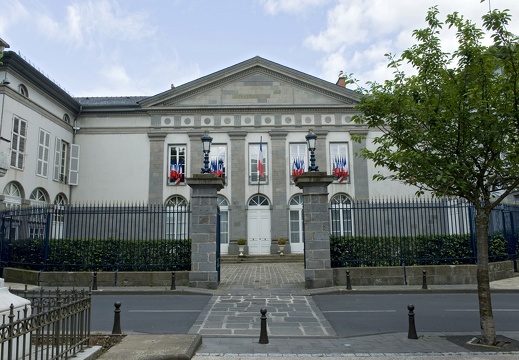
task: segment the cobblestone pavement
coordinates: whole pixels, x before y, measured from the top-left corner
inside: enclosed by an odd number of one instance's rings
[[[249,264],[240,263],[236,264],[221,264],[221,282],[218,291],[220,293],[248,293],[260,291],[265,294],[280,293],[289,294],[300,290],[304,290],[304,267],[303,263],[256,263]]]
[[[272,325],[269,330],[271,336],[336,336],[333,329],[316,305],[311,297],[299,294],[304,290],[303,263],[266,263],[264,264],[222,264],[221,273],[221,283],[217,295],[213,296],[190,330],[189,334],[196,334],[218,336],[254,336],[259,334],[261,322],[260,317],[260,309],[267,309],[268,322]]]

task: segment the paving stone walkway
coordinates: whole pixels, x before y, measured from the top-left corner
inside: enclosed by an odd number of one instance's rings
[[[310,336],[335,336],[336,333],[316,305],[311,297],[303,296],[279,295],[281,296],[257,295],[244,296],[236,295],[228,296],[213,296],[188,333],[193,334],[227,336],[256,336],[260,335],[261,319],[260,309],[267,308],[267,324],[270,336],[295,336],[299,337]]]

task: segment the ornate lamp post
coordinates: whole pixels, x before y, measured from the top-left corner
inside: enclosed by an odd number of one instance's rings
[[[209,156],[211,145],[211,143],[213,139],[207,134],[209,133],[205,133],[201,138],[202,143],[203,147],[204,157],[204,167],[200,169],[202,174],[208,173],[212,172],[211,171],[209,167]]]
[[[317,172],[319,167],[315,165],[315,155],[316,143],[317,135],[310,130],[309,130],[308,134],[305,137],[307,141],[308,150],[310,151],[310,166],[308,167],[308,171],[311,172]]]

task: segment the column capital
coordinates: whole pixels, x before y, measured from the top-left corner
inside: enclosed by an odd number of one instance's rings
[[[193,174],[192,177],[186,179],[186,184],[192,188],[195,187],[204,187],[208,188],[211,187],[215,187],[217,191],[223,189],[225,183],[223,179],[219,177],[214,174]]]
[[[333,175],[329,175],[324,172],[306,172],[301,175],[297,176],[294,180],[297,187],[301,189],[305,187],[318,185],[327,186],[333,182],[335,178]]]

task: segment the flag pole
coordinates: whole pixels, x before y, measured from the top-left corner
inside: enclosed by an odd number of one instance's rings
[[[258,155],[257,171],[258,175],[258,188],[257,192],[259,195],[260,191],[260,176],[259,163],[262,162],[261,155],[262,157],[262,135],[260,138],[260,145]]]

